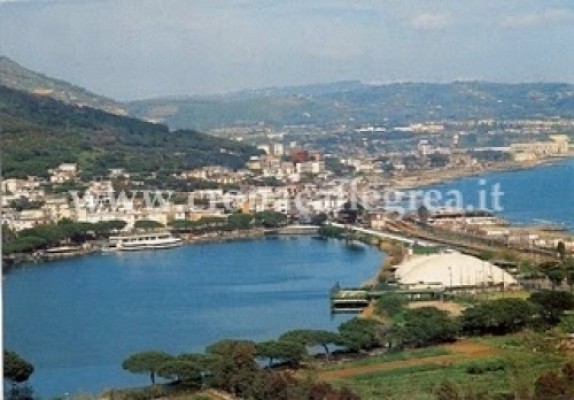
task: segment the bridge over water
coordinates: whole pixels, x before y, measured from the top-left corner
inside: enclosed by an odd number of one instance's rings
[[[362,233],[376,237],[382,239],[387,239],[394,240],[400,242],[405,243],[411,246],[416,245],[427,247],[444,246],[438,243],[426,240],[417,239],[394,233],[373,230],[352,225],[345,225],[337,223],[329,223],[329,225],[335,227],[351,231]]]

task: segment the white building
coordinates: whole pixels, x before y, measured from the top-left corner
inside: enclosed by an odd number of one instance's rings
[[[439,288],[484,287],[499,286],[508,287],[517,285],[516,279],[504,270],[490,263],[468,255],[452,253],[416,256],[398,266],[395,272],[395,277],[400,284],[411,289]]]

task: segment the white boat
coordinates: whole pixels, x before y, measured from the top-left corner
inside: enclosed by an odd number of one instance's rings
[[[180,246],[183,244],[183,240],[174,236],[168,232],[155,232],[153,233],[148,233],[134,234],[122,236],[113,236],[109,238],[109,246],[103,249],[105,251],[131,251],[157,249],[167,249]]]

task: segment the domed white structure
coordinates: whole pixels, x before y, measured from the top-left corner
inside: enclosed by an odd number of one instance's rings
[[[490,263],[471,256],[457,253],[445,253],[425,256],[416,256],[398,266],[395,272],[395,277],[399,284],[409,287],[423,288],[428,287],[440,287],[444,288],[457,287],[515,286],[517,282],[513,276],[500,268]]]

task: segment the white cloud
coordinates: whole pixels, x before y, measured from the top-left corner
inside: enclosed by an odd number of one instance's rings
[[[411,24],[415,29],[420,30],[428,31],[429,30],[438,30],[443,29],[449,25],[450,21],[450,17],[448,14],[434,13],[420,13],[410,20]]]
[[[535,13],[515,15],[507,16],[502,22],[503,27],[511,29],[517,29],[530,28],[540,26],[549,26],[569,22],[574,22],[574,11],[566,9],[547,9],[539,13]]]

